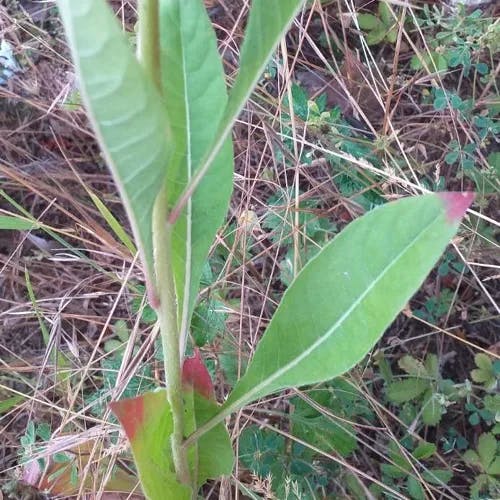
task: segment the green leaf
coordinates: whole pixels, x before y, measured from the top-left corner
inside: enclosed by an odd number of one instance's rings
[[[293,425],[291,431],[292,435],[328,453],[337,452],[346,457],[350,455],[357,447],[356,435],[353,427],[341,420],[346,420],[345,417],[338,420],[336,418],[325,415],[315,409],[308,402],[296,397],[291,402],[294,408],[291,419]]]
[[[174,146],[174,151],[167,170],[167,195],[170,208],[174,207],[183,191],[191,181],[213,142],[227,103],[227,95],[222,62],[218,52],[215,34],[203,3],[199,1],[160,0],[160,51],[162,74],[162,85]],[[223,221],[227,211],[232,190],[233,154],[231,141],[229,137],[212,163],[210,175],[205,176],[175,223],[172,238],[173,269],[177,296],[179,327],[185,335],[189,327],[204,265],[216,233]]]
[[[488,467],[487,469],[487,473],[491,475],[500,475],[500,458],[498,455]]]
[[[451,151],[445,155],[445,161],[448,165],[452,165],[453,164],[459,159],[460,155],[460,151]]]
[[[254,88],[266,66],[281,37],[288,27],[299,8],[305,2],[301,0],[274,0],[272,7],[272,15],[270,15],[268,0],[253,0],[245,33],[245,37],[240,51],[241,55],[238,74],[229,96],[223,119],[219,126],[216,138],[204,159],[195,179],[184,192],[183,196],[186,196],[195,189],[210,167],[214,158],[226,142],[227,138],[230,134],[235,121]],[[211,127],[213,122],[211,118],[209,122]]]
[[[387,397],[390,402],[395,403],[402,403],[410,401],[420,396],[429,386],[429,381],[424,379],[410,378],[405,380],[400,380],[392,382],[387,386]]]
[[[381,467],[383,474],[388,476],[394,479],[400,479],[405,477],[408,475],[409,471],[398,466],[390,464],[382,464]]]
[[[479,455],[473,450],[469,449],[464,453],[463,458],[465,462],[471,465],[476,467],[481,468],[481,461]]]
[[[154,85],[145,74],[132,52],[129,42],[104,0],[90,0],[79,2],[68,0],[59,0],[58,3],[80,83],[81,93],[99,143],[116,182],[127,211],[149,283],[153,283],[152,213],[155,200],[164,185],[165,171],[168,155],[168,131],[162,101]]]
[[[488,382],[491,378],[491,373],[482,369],[473,369],[471,372],[471,377],[473,381],[479,383],[483,383]]]
[[[484,370],[490,373],[492,373],[492,363],[491,359],[487,354],[483,353],[477,353],[474,358],[474,360],[477,366],[482,370]]]
[[[6,413],[23,401],[27,398],[26,397],[21,395],[15,395],[11,397],[4,399],[0,402],[0,415],[2,415]]]
[[[228,138],[234,123],[244,105],[262,74],[279,40],[304,0],[274,0],[272,15],[269,15],[269,4],[267,0],[253,0],[243,43],[241,48],[240,69],[238,75],[231,91],[227,105],[215,139],[207,154],[203,158],[201,166],[189,184],[184,190],[173,212],[174,217],[184,207],[191,194],[196,191],[199,184],[211,166],[215,158],[228,142]],[[216,176],[212,176],[214,180],[211,195],[217,192],[220,179]],[[211,117],[208,123],[213,124]]]
[[[227,476],[231,474],[233,469],[235,459],[230,438],[227,430],[224,424],[219,424],[208,432],[203,434],[197,442],[198,452],[198,484],[201,485],[208,479],[216,479],[223,475]],[[205,423],[218,413],[219,408],[216,402],[207,399],[195,393],[194,400],[196,423],[198,427]]]
[[[429,388],[424,397],[422,405],[422,420],[424,424],[433,426],[438,424],[442,417],[442,407],[435,395],[432,388],[433,387]]]
[[[413,476],[409,476],[407,480],[407,487],[411,498],[415,500],[425,500],[426,496],[422,486],[419,480]]]
[[[209,373],[201,357],[199,350],[195,349],[193,356],[184,358],[182,370],[182,382],[184,390],[184,398],[186,415],[185,424],[185,433],[190,434],[209,420],[218,413],[218,406],[215,400],[213,384]],[[222,475],[230,475],[234,464],[234,457],[230,439],[223,422],[219,424],[200,437],[195,446],[189,450],[192,470],[197,474],[198,485],[202,485],[209,478],[217,478]]]
[[[303,4],[303,0],[274,0],[272,7],[272,16],[269,7],[269,0],[253,0],[248,22],[242,47],[238,75],[231,91],[228,105],[226,110],[224,124],[232,123],[249,97],[277,45],[299,8]]]
[[[480,458],[481,463],[485,471],[487,470],[490,465],[493,461],[496,455],[497,445],[497,440],[493,434],[489,433],[483,433],[479,438],[478,442],[477,451]]]
[[[413,70],[417,70],[422,69],[423,65],[421,60],[416,54],[412,56],[410,60],[410,68]],[[423,59],[425,60],[425,56]]]
[[[190,499],[192,494],[190,488],[177,482],[172,460],[170,445],[170,436],[173,430],[173,421],[165,390],[150,392],[135,398],[122,400],[109,405],[123,427],[131,446],[143,490],[147,497],[154,500],[162,498]]]
[[[429,375],[423,363],[413,357],[409,355],[404,355],[398,362],[399,367],[409,375],[414,377],[421,378],[426,376],[429,377]]]
[[[437,448],[435,444],[423,441],[419,444],[412,453],[413,457],[418,460],[421,460],[429,458],[436,452]]]
[[[36,228],[36,223],[31,221],[14,216],[0,215],[0,230],[30,230]]]
[[[425,359],[424,364],[426,370],[430,378],[437,379],[439,376],[439,362],[438,357],[434,354],[428,354]]]
[[[378,207],[352,223],[306,265],[286,292],[265,333],[244,376],[238,383],[225,405],[225,412],[238,408],[251,401],[285,388],[314,383],[335,377],[350,369],[364,357],[378,340],[387,327],[415,292],[441,255],[451,237],[456,233],[460,220],[473,198],[470,193],[440,193],[405,199]]]
[[[360,28],[364,30],[368,30],[372,31],[378,28],[382,25],[381,20],[373,14],[366,13],[362,13],[357,15],[358,24]]]
[[[396,26],[392,28],[386,33],[386,40],[390,43],[396,43],[397,40],[398,30],[397,26]]]
[[[427,482],[434,484],[439,485],[443,483],[446,484],[450,481],[453,476],[453,472],[451,470],[441,469],[430,469],[422,473],[422,478]]]
[[[395,20],[391,12],[391,8],[387,2],[383,0],[379,2],[378,8],[378,12],[383,23],[388,27],[393,26],[391,25],[395,23]]]
[[[382,24],[381,27],[369,32],[366,36],[366,41],[368,45],[375,45],[383,41],[387,33],[386,29]]]
[[[88,193],[94,204],[115,234],[131,253],[132,255],[136,254],[137,250],[135,246],[122,226],[107,207],[100,199],[99,197],[89,190]]]

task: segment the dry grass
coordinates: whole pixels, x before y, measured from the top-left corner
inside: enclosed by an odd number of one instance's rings
[[[130,301],[141,298],[141,267],[105,221],[88,194],[95,193],[126,229],[126,218],[117,193],[95,143],[82,108],[65,105],[76,87],[60,25],[50,4],[11,1],[0,9],[0,37],[10,41],[24,70],[0,88],[0,213],[28,213],[43,224],[44,229],[31,232],[7,231],[0,232],[0,398],[23,397],[0,417],[3,447],[0,451],[0,469],[5,486],[36,472],[36,459],[71,450],[80,461],[78,485],[73,493],[82,498],[116,498],[102,491],[112,469],[130,473],[131,462],[103,400],[120,397],[132,379],[139,390],[162,382],[155,327],[140,319]],[[478,109],[498,93],[496,84],[471,83],[456,69],[445,76],[429,71],[408,71],[410,54],[427,50],[425,33],[415,33],[400,22],[396,43],[369,47],[353,19],[363,2],[337,1],[302,12],[278,52],[277,77],[264,80],[235,127],[236,166],[233,198],[226,225],[219,233],[214,249],[227,255],[201,297],[221,295],[227,317],[222,335],[203,347],[204,357],[216,367],[218,397],[221,401],[230,383],[228,372],[222,369],[224,355],[234,356],[236,375],[241,373],[284,290],[280,266],[287,250],[282,241],[290,241],[294,271],[300,269],[304,242],[318,246],[300,225],[300,208],[305,202],[313,216],[341,227],[367,210],[360,197],[369,192],[387,200],[427,191],[432,180],[442,176],[447,190],[473,189],[473,182],[443,160],[450,142],[477,134],[470,121],[450,107],[440,111],[421,103],[422,94],[457,81],[464,96],[474,92]],[[499,356],[498,257],[498,192],[481,196],[449,250],[466,269],[445,279],[434,272],[381,341],[377,352],[394,365],[407,352],[421,359],[428,353],[437,353],[447,377],[464,382],[468,377],[477,351]],[[381,481],[380,464],[393,462],[386,448],[391,441],[399,446],[404,434],[438,443],[449,425],[461,429],[471,438],[481,430],[471,429],[460,407],[450,409],[445,423],[437,428],[416,428],[404,422],[394,407],[383,403],[383,381],[371,355],[345,378],[364,396],[375,417],[374,421],[352,420],[359,448],[346,458],[301,441],[290,432],[290,398],[298,396],[328,418],[342,419],[310,398],[307,390],[293,390],[240,411],[229,423],[236,451],[240,434],[252,424],[273,430],[315,452],[320,467],[339,465],[328,486],[337,498],[355,498],[346,489],[346,477],[353,476],[368,499],[373,482],[395,498],[406,496]],[[287,103],[292,101],[292,83],[300,72],[310,93],[319,92],[326,82],[330,107],[337,104],[351,120],[354,142],[371,148],[378,164],[342,150],[343,131],[332,134],[299,119]],[[209,3],[230,80],[235,71],[245,12],[239,4],[222,1]],[[458,456],[437,454],[434,463],[457,473],[449,486],[435,486],[424,480],[421,465],[416,460],[411,473],[420,480],[429,498],[467,498],[469,482]],[[204,489],[205,498],[244,498],[238,484],[271,499],[269,478],[257,477],[237,465],[233,475]],[[447,312],[432,323],[412,314],[445,286],[454,293]],[[21,441],[29,422],[50,425],[50,442],[38,441],[25,451],[32,467],[19,468]],[[133,27],[133,2],[113,2],[126,28]],[[293,223],[276,236],[266,225],[270,212]],[[116,359],[117,343],[117,321],[128,327],[128,345]],[[350,194],[342,186],[346,171],[361,181]],[[399,20],[418,14],[421,4],[397,9]],[[476,152],[477,168],[488,168],[485,148]],[[268,200],[279,191],[287,193],[282,203],[271,206]],[[113,371],[114,384],[106,386],[106,371]],[[329,37],[329,45],[320,45],[322,34]],[[30,18],[19,4],[32,8]],[[313,161],[304,162],[305,151]],[[499,60],[491,70],[498,73]],[[494,15],[493,6],[485,15]]]

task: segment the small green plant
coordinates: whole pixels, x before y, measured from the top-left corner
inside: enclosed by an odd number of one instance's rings
[[[471,371],[471,377],[474,382],[481,384],[486,391],[494,391],[498,390],[500,382],[500,360],[492,361],[490,357],[483,353],[476,353],[474,360],[477,367]]]
[[[484,433],[479,436],[477,447],[475,450],[471,449],[467,450],[464,455],[464,459],[468,464],[479,472],[470,488],[471,499],[494,498],[500,497],[500,450],[498,441],[493,433]]]
[[[425,460],[430,459],[437,451],[435,444],[423,441],[416,445],[412,442],[408,443],[406,448],[392,441],[388,444],[388,453],[389,463],[385,463],[381,465],[381,470],[384,483],[389,484],[400,491],[404,490],[409,497],[415,500],[424,500],[426,497],[422,482],[419,478],[415,476],[415,466]],[[449,470],[441,468],[426,468],[420,473],[422,478],[425,482],[439,486],[448,483],[452,477],[453,473]],[[376,485],[371,488],[374,493],[379,493],[380,488]]]
[[[391,11],[391,8],[388,2],[381,0],[378,4],[378,8],[377,15],[366,13],[357,14],[357,20],[360,28],[367,31],[366,42],[370,45],[375,45],[380,43],[386,41],[392,44],[396,42],[398,31],[398,24]]]
[[[450,309],[454,296],[454,292],[448,288],[444,288],[435,295],[428,298],[424,303],[424,307],[416,309],[414,312],[415,316],[416,316],[434,324],[439,322],[440,319],[447,314]]]
[[[394,404],[402,404],[411,402],[416,407],[417,413],[421,418],[423,424],[434,426],[439,423],[448,406],[454,403],[459,396],[452,380],[442,378],[440,374],[437,355],[427,354],[424,363],[409,355],[403,356],[398,362],[399,367],[407,374],[400,379],[395,379],[388,383],[386,390],[387,399]]]
[[[268,479],[269,485],[269,490],[268,494],[272,492],[276,498],[284,498],[296,500],[317,498],[325,495],[326,488],[329,480],[336,468],[331,463],[315,460],[315,454],[311,449],[296,442],[287,440],[284,436],[268,429],[260,429],[256,426],[250,426],[243,431],[240,438],[239,449],[240,453],[239,457],[241,464],[262,480]]]
[[[426,3],[422,11],[422,17],[416,21],[422,29],[432,30],[433,36],[425,37],[429,50],[420,55],[415,54],[410,61],[412,69],[418,70],[426,67],[431,71],[442,71],[459,67],[463,68],[464,73],[467,77],[473,67],[479,75],[487,75],[490,70],[487,64],[481,61],[481,56],[484,49],[488,49],[492,55],[498,51],[498,42],[500,30],[500,24],[483,17],[482,11],[478,9],[471,13],[467,13],[466,8],[463,4],[459,4],[455,13],[451,15],[445,13],[445,8],[434,5],[431,9]]]
[[[469,193],[442,193],[413,197],[380,206],[352,223],[329,243],[300,271],[288,288],[245,371],[221,406],[216,403],[212,381],[197,349],[191,358],[186,355],[200,281],[212,241],[225,217],[231,195],[233,159],[231,132],[233,124],[262,73],[283,33],[303,3],[299,0],[276,0],[270,16],[268,0],[252,1],[236,79],[228,94],[214,31],[202,0],[140,0],[136,56],[104,0],[58,1],[79,79],[81,94],[101,147],[116,182],[129,217],[143,266],[149,302],[158,317],[166,381],[165,388],[110,404],[130,442],[143,493],[150,499],[196,499],[198,490],[208,479],[231,473],[235,459],[224,420],[245,405],[286,388],[322,382],[341,375],[363,359],[428,274],[459,227],[460,221],[474,197]]]

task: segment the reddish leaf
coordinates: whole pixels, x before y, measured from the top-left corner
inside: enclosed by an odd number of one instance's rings
[[[201,395],[207,399],[215,400],[214,387],[209,373],[203,362],[199,349],[196,348],[192,357],[185,358],[182,369],[182,380],[184,385],[188,388],[192,387],[194,391]]]
[[[144,397],[138,397],[136,398],[132,398],[110,403],[110,407],[122,425],[129,440],[133,441],[137,431],[144,423]]]
[[[170,445],[170,438],[173,428],[172,416],[165,390],[145,394],[134,398],[111,403],[111,408],[121,423],[129,439],[144,493],[150,498],[164,498],[187,499],[192,496],[189,488],[177,482],[172,459]]]

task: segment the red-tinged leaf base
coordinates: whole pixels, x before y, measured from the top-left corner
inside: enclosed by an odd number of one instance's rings
[[[192,388],[195,392],[207,399],[215,401],[215,395],[212,380],[208,371],[201,357],[199,349],[195,348],[193,357],[188,357],[184,359],[182,370],[182,383],[186,389]]]
[[[132,398],[110,403],[110,408],[118,419],[123,427],[128,439],[132,442],[134,439],[138,430],[144,425],[144,405],[145,397],[141,396],[142,397]]]
[[[447,219],[452,223],[458,223],[474,200],[475,196],[475,192],[442,192],[437,194],[445,204]]]
[[[190,489],[176,482],[170,446],[170,438],[173,428],[172,416],[165,389],[129,399],[111,403],[111,408],[123,427],[130,443],[143,488],[147,496],[154,499],[171,498],[179,499],[190,498]],[[199,487],[208,479],[231,474],[234,463],[234,457],[230,439],[224,424],[219,424],[201,437],[189,452],[191,472],[197,471],[197,482]],[[211,379],[197,351],[194,357],[188,359],[184,382],[186,387],[184,391],[186,435],[190,433],[218,413],[219,408],[215,400]],[[165,492],[170,492],[168,498]]]
[[[172,417],[165,390],[152,392],[133,398],[111,403],[111,409],[119,420],[129,440],[143,490],[147,497],[154,500],[158,499],[169,498],[182,500],[191,498],[191,489],[177,482],[171,453],[170,438],[173,428]]]

